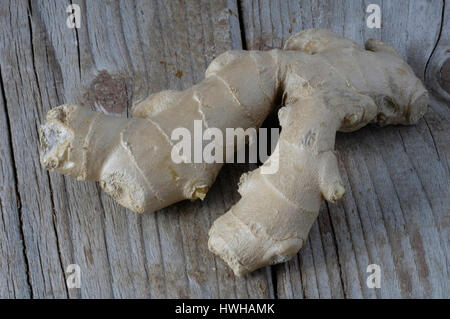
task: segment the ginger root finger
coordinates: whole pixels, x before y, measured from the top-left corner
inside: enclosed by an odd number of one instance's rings
[[[133,119],[118,118],[91,111],[87,108],[74,105],[64,105],[50,111],[47,116],[47,121],[41,128],[40,138],[41,142],[41,163],[48,168],[81,180],[99,181],[101,186],[122,205],[137,212],[152,211],[164,207],[165,203],[181,200],[192,193],[196,187],[200,187],[209,183],[212,178],[210,174],[199,174],[200,178],[196,180],[183,180],[185,175],[183,170],[186,166],[175,168],[167,162],[167,153],[159,150],[170,149],[171,142],[159,130],[155,125],[151,125],[146,119],[137,118]],[[186,187],[173,187],[182,181]],[[150,143],[141,144],[143,138],[147,139]],[[150,179],[151,176],[158,177]]]
[[[338,161],[336,156],[334,152],[330,150],[321,154],[320,159],[318,174],[318,182],[320,190],[323,196],[327,201],[334,202],[340,199],[344,196],[345,192],[345,188],[340,175],[338,165]]]

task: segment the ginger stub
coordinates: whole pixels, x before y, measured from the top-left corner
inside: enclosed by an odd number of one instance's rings
[[[131,119],[112,117],[74,105],[63,105],[50,111],[40,131],[41,151],[41,163],[48,169],[83,180],[99,181],[104,190],[125,207],[140,213],[154,211],[184,199],[203,199],[223,164],[219,163],[187,163],[175,164],[171,159],[172,142],[171,133],[175,128],[184,127],[193,132],[194,120],[201,120],[205,128],[215,127],[225,132],[226,128],[258,128],[280,99],[283,106],[278,113],[282,130],[278,143],[278,155],[273,154],[263,166],[278,160],[279,170],[272,174],[263,174],[261,167],[241,177],[239,191],[242,197],[230,210],[215,221],[209,233],[209,249],[227,262],[236,275],[242,275],[264,266],[284,262],[296,254],[302,246],[318,213],[322,199],[334,202],[344,195],[345,189],[339,173],[337,160],[334,149],[336,131],[352,132],[372,122],[380,125],[395,124],[414,124],[425,114],[428,104],[427,91],[412,70],[393,48],[378,40],[367,40],[364,49],[354,42],[326,30],[311,29],[292,36],[282,50],[260,51],[228,51],[216,58],[209,66],[202,82],[184,91],[164,91],[154,94],[133,106]]]

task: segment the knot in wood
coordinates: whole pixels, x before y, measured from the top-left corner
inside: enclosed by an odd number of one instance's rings
[[[117,113],[119,114],[123,112],[127,106],[128,95],[127,92],[127,82],[125,78],[121,76],[112,76],[105,70],[99,71],[99,73],[90,84],[86,97],[87,101],[90,105],[101,105],[107,113]]]

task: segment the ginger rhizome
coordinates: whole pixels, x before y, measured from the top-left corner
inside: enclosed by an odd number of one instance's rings
[[[177,128],[187,128],[194,138],[194,121],[202,121],[203,129],[213,127],[225,132],[226,128],[258,128],[272,109],[276,95],[277,76],[272,54],[247,53],[243,51],[224,53],[210,64],[206,72],[206,78],[200,83],[182,92],[169,90],[157,93],[134,105],[131,112],[134,118],[130,119],[105,115],[77,105],[63,105],[49,111],[46,122],[41,127],[40,135],[41,147],[41,163],[48,169],[82,180],[99,181],[102,188],[122,205],[138,213],[155,211],[185,199],[203,199],[223,164],[219,163],[187,163],[177,164],[172,161],[171,152],[175,144],[171,139],[172,132]],[[272,67],[266,68],[266,63]]]
[[[133,106],[133,119],[122,119],[97,113],[76,105],[64,105],[50,111],[41,130],[41,162],[47,168],[79,179],[100,181],[101,186],[121,204],[137,212],[153,211],[184,199],[203,198],[216,177],[222,164],[172,163],[170,153],[174,143],[169,139],[174,128],[183,127],[193,130],[193,120],[201,120],[205,128],[216,127],[224,132],[227,127],[258,128],[280,99],[283,106],[278,113],[282,131],[277,145],[278,149],[262,166],[267,166],[278,160],[278,172],[263,175],[261,167],[241,177],[239,191],[242,197],[228,212],[217,219],[210,230],[209,249],[227,262],[236,275],[242,275],[264,266],[286,261],[296,254],[305,242],[310,229],[318,214],[322,199],[334,202],[344,195],[345,189],[339,173],[337,158],[334,152],[336,131],[351,132],[371,123],[384,124],[415,124],[427,110],[428,100],[427,91],[412,70],[394,49],[378,40],[367,40],[364,49],[354,42],[326,30],[311,29],[292,36],[282,50],[260,51],[229,51],[222,54],[211,63],[202,82],[184,91],[162,91]]]

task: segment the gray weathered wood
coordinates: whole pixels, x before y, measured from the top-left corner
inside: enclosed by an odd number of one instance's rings
[[[119,206],[93,183],[82,183],[47,172],[40,167],[38,159],[38,126],[46,112],[52,107],[65,102],[78,103],[126,116],[132,100],[163,89],[183,89],[200,80],[207,65],[218,53],[241,46],[236,2],[230,1],[181,1],[177,2],[155,1],[81,1],[82,27],[78,30],[66,28],[68,1],[22,1],[2,4],[1,68],[6,100],[5,110],[2,114],[2,124],[9,117],[12,148],[8,143],[8,128],[2,129],[2,136],[6,142],[3,165],[6,172],[2,178],[9,182],[7,197],[2,190],[2,216],[10,229],[2,235],[2,261],[11,267],[16,266],[17,275],[13,276],[6,266],[2,267],[1,278],[8,278],[1,285],[2,296],[27,296],[29,292],[36,298],[59,297],[222,297],[239,298],[272,296],[271,277],[264,269],[246,279],[237,280],[223,264],[207,251],[207,233],[213,218],[227,209],[236,198],[236,190],[229,182],[223,183],[221,176],[209,197],[217,200],[200,203],[182,203],[155,214],[139,216]],[[82,289],[66,289],[65,282],[67,265],[79,264],[82,272]],[[222,174],[235,180],[243,172],[229,166]],[[21,202],[16,205],[16,186]],[[30,289],[25,281],[28,271]],[[14,169],[17,174],[17,184],[14,179]],[[21,231],[25,238],[22,246]],[[22,216],[23,226],[18,222]]]
[[[450,4],[446,1],[442,16],[442,22],[437,43],[434,47],[433,53],[428,63],[426,70],[426,79],[434,93],[438,96],[448,101],[450,100],[450,26]]]
[[[324,205],[317,224],[312,229],[309,240],[299,254],[299,258],[280,266],[276,266],[278,294],[280,298],[309,297],[449,297],[450,291],[448,271],[449,241],[449,209],[450,205],[448,160],[450,136],[448,104],[433,99],[429,112],[416,127],[391,127],[379,129],[370,126],[350,135],[338,134],[336,148],[339,153],[343,177],[346,183],[347,194],[341,203]],[[422,79],[427,72],[426,67],[433,52],[443,52],[448,49],[448,29],[441,29],[444,6],[442,1],[243,1],[242,2],[247,49],[267,49],[280,47],[289,36],[304,29],[315,27],[331,29],[362,44],[370,37],[379,38],[396,48]],[[369,3],[379,3],[382,13],[382,29],[368,29],[365,23],[365,9]],[[380,265],[382,270],[382,288],[377,290],[366,287],[366,267],[373,263]],[[437,85],[429,79],[436,75],[429,74],[427,85]],[[438,57],[434,63],[439,64],[442,58]]]
[[[76,1],[81,7],[81,29],[68,29],[66,8],[72,1],[0,1],[0,139],[0,297],[69,298],[180,298],[295,298],[450,297],[448,277],[450,227],[449,218],[450,116],[443,69],[450,48],[449,5],[438,0],[428,1],[272,1],[196,0]],[[243,278],[236,278],[225,264],[207,250],[207,233],[212,222],[239,199],[236,186],[239,176],[253,165],[225,165],[204,202],[182,202],[154,214],[138,215],[119,206],[94,183],[80,182],[45,171],[38,162],[38,127],[49,109],[63,103],[77,103],[117,116],[127,116],[132,102],[162,89],[184,89],[201,80],[208,64],[217,55],[230,49],[269,49],[281,46],[292,33],[311,27],[329,28],[361,43],[369,37],[379,38],[395,47],[439,98],[433,98],[429,112],[416,127],[368,128],[355,133],[338,135],[337,147],[348,194],[339,204],[323,204],[320,216],[298,257],[287,263],[263,269]],[[365,25],[365,8],[370,3],[381,4],[383,19],[382,30],[368,29]],[[374,290],[366,287],[366,268],[372,262],[382,267],[382,289]],[[70,264],[79,264],[82,274],[82,289],[67,289],[65,268]]]
[[[0,92],[0,137],[1,141],[0,146],[0,231],[0,297],[7,298],[28,298],[30,295],[26,271],[27,267],[23,249],[23,236],[20,223],[20,207],[16,187],[16,179],[14,175],[15,170],[11,145],[9,127],[9,120],[6,113],[3,92]]]
[[[39,86],[37,69],[35,69],[36,57],[33,52],[32,40],[28,17],[29,13],[27,2],[3,1],[0,22],[1,35],[0,46],[0,63],[6,110],[10,125],[11,144],[13,157],[10,164],[15,170],[17,178],[15,187],[19,201],[18,217],[21,221],[24,238],[22,247],[22,242],[9,242],[17,249],[24,249],[29,283],[31,289],[30,293],[32,297],[42,297],[46,296],[67,297],[67,290],[63,279],[62,266],[59,253],[53,213],[54,208],[48,174],[41,169],[38,157],[38,138],[37,125],[41,122],[43,100],[49,93]],[[19,288],[24,290],[23,295],[29,289],[27,284]]]

